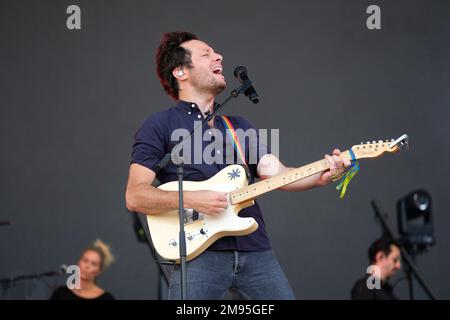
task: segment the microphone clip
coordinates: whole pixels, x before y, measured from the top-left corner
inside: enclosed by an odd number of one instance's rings
[[[250,80],[246,80],[242,82],[242,83],[239,87],[233,90],[232,91],[231,93],[233,97],[237,97],[239,95],[243,93],[246,97],[247,96],[249,95],[249,91],[248,89],[252,86],[252,82]]]

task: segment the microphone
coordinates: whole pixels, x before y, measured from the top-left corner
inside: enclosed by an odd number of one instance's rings
[[[244,94],[249,97],[249,100],[255,104],[259,102],[259,98],[247,74],[247,70],[246,67],[242,66],[237,66],[234,71],[234,75],[243,85],[247,85],[248,88],[245,90]]]

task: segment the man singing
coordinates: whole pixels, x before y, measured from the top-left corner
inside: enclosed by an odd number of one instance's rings
[[[164,111],[155,113],[144,122],[136,134],[132,152],[132,156],[126,193],[126,205],[129,210],[150,215],[155,215],[178,208],[178,193],[174,191],[165,191],[151,186],[156,177],[162,183],[177,180],[176,167],[173,163],[158,172],[156,165],[175,145],[177,141],[171,141],[171,134],[177,129],[183,128],[191,132],[194,128],[194,122],[203,120],[216,107],[215,97],[226,88],[226,83],[223,73],[223,57],[210,46],[189,32],[173,32],[164,34],[156,55],[157,73],[165,91],[176,101],[176,105]],[[239,217],[253,217],[260,225],[255,232],[245,236],[220,238],[199,256],[187,263],[188,299],[221,299],[229,289],[236,290],[245,299],[295,299],[294,294],[271,248],[260,207],[256,204],[240,211]],[[350,166],[350,161],[342,157],[340,151],[335,149],[331,155],[324,155],[331,169],[281,187],[287,191],[304,191],[317,186],[324,186]],[[227,193],[204,190],[206,191],[184,191],[184,207],[193,209],[206,215],[221,215],[227,207]],[[254,178],[266,179],[293,169],[285,166],[272,154],[259,151],[256,163],[249,161],[249,148],[245,147],[245,155],[250,173],[250,183],[254,182]],[[209,179],[229,164],[224,161],[218,161],[212,164],[184,164],[184,180],[189,181],[203,181]],[[180,266],[175,264],[169,282],[169,299],[180,299]],[[212,134],[212,129],[218,130],[226,137],[226,125],[220,117],[216,116],[202,127],[202,136]],[[247,130],[254,128],[250,122],[239,116],[227,116],[235,129]],[[218,150],[216,156],[227,157]],[[209,144],[203,142],[203,149]],[[282,211],[273,214],[283,215]]]

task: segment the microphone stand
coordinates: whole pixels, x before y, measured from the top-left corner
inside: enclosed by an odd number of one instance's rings
[[[63,272],[54,271],[50,271],[48,272],[33,274],[31,274],[14,277],[0,279],[0,283],[3,285],[4,285],[16,282],[21,280],[34,279],[44,277],[55,276],[63,274],[61,273]]]
[[[207,117],[203,119],[202,123],[196,127],[178,143],[174,146],[171,152],[169,152],[157,163],[156,168],[157,172],[158,172],[172,163],[177,165],[178,188],[179,206],[179,220],[180,224],[179,239],[180,268],[181,278],[181,299],[184,300],[188,299],[187,294],[186,254],[186,242],[184,225],[185,219],[185,211],[183,205],[183,178],[184,174],[183,169],[183,159],[179,155],[180,150],[187,139],[191,140],[192,136],[201,128],[203,128],[204,123],[208,122],[233,98],[237,97],[242,93],[246,93],[251,86],[251,81],[247,80],[248,81],[243,81],[242,85],[232,91],[229,97],[221,104],[214,108],[213,112],[207,115]]]
[[[2,300],[7,288],[11,287],[18,281],[32,279],[39,279],[45,277],[59,276],[59,275],[63,274],[62,270],[58,271],[52,271],[34,274],[30,274],[0,279],[0,284],[2,288],[3,293],[2,294]]]
[[[429,298],[433,300],[437,300],[436,296],[429,285],[426,282],[423,276],[419,271],[413,260],[408,252],[401,243],[398,243],[402,257],[406,263],[407,267],[407,277],[409,285],[409,291],[410,299],[413,299],[412,284],[412,275],[414,275],[422,287],[429,297]],[[376,215],[379,219],[381,223],[385,233],[393,240],[395,240],[394,234],[392,230],[388,224],[384,215],[380,211],[374,199],[371,203]]]

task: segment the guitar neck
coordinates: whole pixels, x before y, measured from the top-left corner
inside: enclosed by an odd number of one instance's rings
[[[235,205],[236,204],[250,201],[268,192],[282,187],[318,173],[330,169],[328,162],[324,159],[317,161],[292,170],[287,172],[258,182],[237,190],[230,192],[230,198],[231,204]],[[348,150],[341,153],[343,158],[351,159],[351,156]]]

